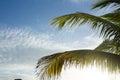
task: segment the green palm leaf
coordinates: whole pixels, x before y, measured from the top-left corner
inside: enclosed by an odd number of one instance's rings
[[[59,76],[62,70],[63,66],[66,67],[71,65],[75,65],[81,68],[82,68],[86,66],[90,66],[95,65],[100,68],[102,68],[102,70],[107,70],[110,72],[108,73],[113,73],[117,71],[120,71],[120,63],[119,65],[120,59],[120,55],[117,55],[112,53],[104,52],[93,50],[78,50],[74,51],[69,51],[55,54],[47,56],[44,57],[39,60],[36,69],[37,67],[37,74],[40,78],[42,80],[54,78],[60,77]]]
[[[102,43],[96,48],[94,49],[97,50],[102,51],[109,52],[120,55],[120,45],[118,48],[117,45],[119,45],[112,40],[104,40],[106,41],[102,41],[104,42]]]
[[[115,12],[113,13],[109,13],[101,16],[101,17],[113,22],[114,23],[118,25],[120,25],[120,12]]]
[[[50,24],[53,26],[59,25],[58,26],[60,29],[64,27],[65,26],[73,27],[83,25],[81,24],[85,24],[87,23],[92,25],[90,26],[94,29],[96,29],[100,30],[100,35],[101,35],[105,38],[113,38],[114,40],[114,41],[118,42],[119,45],[120,43],[120,26],[116,24],[109,20],[107,20],[108,16],[107,18],[107,15],[103,15],[102,17],[99,17],[85,13],[82,13],[78,12],[76,13],[70,14],[58,17],[53,19],[52,23]],[[104,18],[102,18],[103,16]],[[104,19],[105,17],[106,19]]]
[[[102,8],[107,6],[113,3],[116,3],[112,6],[116,6],[117,3],[119,5],[120,4],[120,0],[100,0],[96,3],[95,4],[93,7],[93,9],[96,8]]]

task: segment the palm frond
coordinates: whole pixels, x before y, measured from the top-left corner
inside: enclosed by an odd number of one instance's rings
[[[114,23],[120,25],[120,12],[116,12],[112,13],[109,13],[101,16],[101,17],[113,22]]]
[[[48,79],[55,78],[59,77],[62,70],[63,66],[66,67],[71,65],[75,65],[81,68],[85,67],[86,66],[91,66],[95,65],[99,68],[102,68],[102,70],[108,70],[109,74],[110,73],[120,72],[120,55],[115,54],[106,52],[99,51],[93,50],[76,50],[74,51],[69,51],[61,53],[59,53],[47,56],[44,57],[39,60],[36,68],[37,72],[37,74],[40,78],[42,80]]]
[[[117,46],[118,44],[112,40],[104,40],[106,41],[102,41],[104,42],[102,43],[96,48],[94,49],[97,50],[102,51],[109,52],[120,55],[120,45],[118,48]]]
[[[50,24],[53,26],[58,25],[58,26],[60,29],[64,27],[64,26],[68,26],[72,27],[79,26],[83,24],[87,24],[85,23],[91,24],[91,26],[93,29],[97,29],[100,30],[100,35],[104,37],[105,38],[112,38],[118,42],[120,43],[120,26],[114,23],[113,22],[106,19],[104,19],[101,17],[96,16],[85,13],[82,13],[78,12],[76,13],[70,14],[58,17],[53,19],[52,23]]]
[[[98,2],[94,4],[93,9],[96,8],[102,8],[114,3],[116,3],[112,6],[116,6],[117,3],[119,5],[120,4],[120,0],[102,0],[98,1]]]

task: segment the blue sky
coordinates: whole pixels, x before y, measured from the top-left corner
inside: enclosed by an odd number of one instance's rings
[[[0,79],[3,80],[12,80],[15,78],[21,78],[24,80],[30,80],[37,79],[34,77],[36,77],[34,73],[36,64],[38,59],[43,56],[54,53],[68,50],[81,49],[93,49],[102,42],[102,39],[95,35],[97,33],[93,33],[93,29],[92,31],[88,26],[89,25],[83,25],[80,29],[76,28],[70,29],[64,29],[60,31],[56,28],[52,28],[50,25],[51,20],[56,17],[62,15],[77,12],[77,11],[84,12],[92,14],[96,14],[95,11],[91,10],[92,5],[95,0],[44,0],[0,0]]]

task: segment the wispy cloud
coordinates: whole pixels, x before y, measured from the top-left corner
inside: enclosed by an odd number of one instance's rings
[[[92,40],[93,47],[94,45],[98,45],[101,41],[101,39],[97,37],[95,38],[93,34],[89,36],[85,36],[83,39],[85,40],[83,41],[77,40],[73,42],[71,46],[71,42],[68,41],[67,43],[65,42],[56,42],[58,41],[52,38],[53,37],[52,35],[54,34],[50,34],[42,33],[43,34],[37,33],[39,34],[35,33],[34,33],[26,29],[27,30],[19,29],[7,29],[5,30],[1,30],[0,33],[0,49],[2,49],[2,51],[9,50],[7,49],[11,48],[9,49],[14,48],[22,47],[27,48],[40,48],[52,50],[61,50],[74,49],[75,46],[79,47],[77,46],[81,47],[79,48],[84,47],[82,45],[86,45],[85,46],[87,47]],[[84,42],[86,44],[83,44]],[[81,44],[82,44],[81,46],[80,43]],[[93,48],[92,46],[91,48]]]
[[[101,42],[102,44],[103,39],[99,37],[98,37],[94,34],[90,34],[92,35],[87,36],[84,38],[86,42],[86,45],[88,45],[88,50],[89,48],[93,49],[97,47]]]
[[[81,37],[81,40],[62,41],[58,40],[59,39],[52,37],[55,35],[53,34],[49,34],[45,33],[39,34],[41,33],[35,33],[28,29],[20,29],[16,28],[18,29],[10,29],[0,30],[0,52],[1,50],[0,55],[0,63],[7,62],[12,62],[12,60],[16,61],[17,64],[18,62],[18,58],[19,60],[20,58],[19,62],[26,61],[27,63],[27,59],[31,58],[31,57],[35,59],[37,55],[37,59],[39,54],[40,57],[41,56],[46,54],[46,55],[51,53],[54,52],[70,50],[81,49],[93,49],[99,45],[102,41],[102,39],[92,34],[84,37]],[[36,56],[34,58],[34,54],[35,52]],[[29,62],[33,62],[31,61],[33,60],[29,61]],[[57,37],[57,34],[56,35]],[[19,58],[18,57],[19,55]]]
[[[34,71],[35,73],[34,66],[33,65],[23,64],[10,64],[6,65],[1,65],[0,70],[0,75],[1,73],[0,78],[0,79],[5,80],[13,80],[17,78],[20,78],[24,80],[35,80],[36,79],[35,76]]]
[[[21,46],[24,47],[39,47],[45,45],[44,43],[46,42],[43,42],[49,39],[49,36],[46,34],[38,34],[38,35],[34,33],[33,33],[30,31],[26,29],[27,30],[21,29],[7,29],[5,30],[1,30],[0,33],[0,48],[4,48],[2,47],[9,48],[13,48]]]
[[[14,29],[8,28],[0,30],[0,64],[1,62],[0,69],[0,74],[3,75],[7,75],[7,77],[3,77],[4,79],[2,80],[6,80],[10,78],[13,80],[13,78],[19,78],[19,77],[24,79],[25,80],[32,80],[34,77],[34,68],[37,61],[41,56],[57,52],[69,50],[78,49],[93,49],[102,42],[102,39],[99,38],[92,34],[84,37],[81,37],[81,40],[62,41],[60,39],[62,38],[56,38],[53,36],[59,36],[61,35],[50,33],[52,34],[44,33],[40,33],[34,32],[30,29],[14,28]],[[70,33],[69,31],[68,33]],[[17,77],[14,77],[15,76]]]

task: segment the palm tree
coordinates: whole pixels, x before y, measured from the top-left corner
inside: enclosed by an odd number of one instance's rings
[[[120,9],[118,6],[113,12],[109,13],[99,16],[92,15],[87,13],[83,13],[79,12],[65,15],[55,18],[53,20],[51,24],[52,26],[58,25],[58,28],[62,29],[64,27],[73,27],[77,26],[78,27],[83,24],[85,24],[87,23],[91,25],[91,28],[96,30],[97,29],[100,33],[100,37],[101,35],[104,39],[103,43],[98,46],[95,50],[81,50],[69,51],[46,56],[41,58],[38,62],[36,67],[37,73],[37,74],[42,80],[46,79],[57,78],[60,74],[63,67],[69,66],[74,64],[80,66],[80,68],[83,68],[85,66],[96,65],[104,70],[106,70],[107,69],[110,73],[113,72],[119,71],[120,73],[120,63],[119,65],[120,59],[120,13]],[[93,8],[102,8],[112,4],[112,6],[116,6],[120,5],[120,1],[118,0],[103,0],[95,4]]]
[[[46,56],[41,58],[38,62],[37,67],[36,65],[37,70],[37,74],[40,78],[42,80],[46,80],[46,79],[48,80],[52,78],[56,78],[55,79],[59,76],[61,72],[63,67],[66,68],[68,66],[70,66],[74,64],[75,65],[81,68],[81,69],[86,66],[91,66],[96,65],[97,67],[102,69],[103,70],[107,70],[110,72],[108,73],[113,73],[120,72],[120,55],[115,54],[101,51],[91,50],[76,50],[74,51],[68,51],[60,53],[58,53],[51,55]]]

